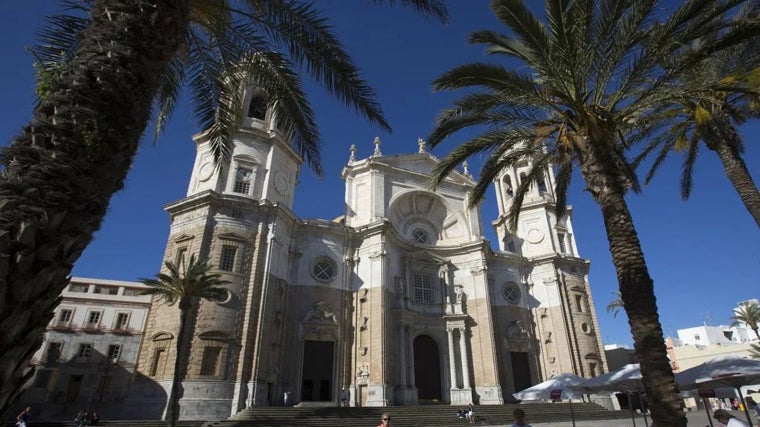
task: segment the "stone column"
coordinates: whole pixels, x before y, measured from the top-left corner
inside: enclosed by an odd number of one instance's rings
[[[466,338],[466,328],[460,328],[460,346],[461,364],[463,379],[463,389],[470,389],[471,387],[469,375],[468,362],[467,348],[465,340]]]
[[[447,328],[448,340],[449,365],[450,369],[450,390],[458,389],[456,374],[456,369],[455,354],[454,343],[453,328]]]
[[[405,361],[407,343],[406,342],[406,337],[405,328],[403,324],[399,324],[399,371],[400,375],[399,380],[399,386],[402,388],[406,388],[407,382],[407,372],[406,359]]]
[[[409,357],[410,361],[409,366],[409,383],[412,388],[416,387],[415,377],[414,356],[414,348],[413,343],[410,338],[406,340],[409,342]]]

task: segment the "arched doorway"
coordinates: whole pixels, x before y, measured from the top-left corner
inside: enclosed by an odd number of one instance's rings
[[[439,403],[442,401],[441,388],[441,380],[440,361],[438,345],[430,336],[424,335],[416,337],[413,344],[414,350],[414,361],[415,383],[418,390],[418,399],[420,403]]]
[[[330,401],[333,397],[333,371],[334,343],[330,341],[318,341],[306,340],[304,343],[302,385],[301,390],[301,401]]]

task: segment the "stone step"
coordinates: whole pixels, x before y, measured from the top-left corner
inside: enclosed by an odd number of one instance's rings
[[[381,414],[387,411],[391,416],[394,427],[433,426],[457,426],[466,424],[466,420],[457,418],[456,413],[457,407],[446,405],[425,405],[378,408],[342,408],[334,407],[312,408],[295,407],[291,408],[273,407],[262,407],[245,410],[232,419],[204,424],[205,427],[292,426],[317,427],[340,427],[371,426],[379,424]],[[527,419],[534,423],[543,422],[570,421],[571,417],[571,409],[569,403],[543,404],[519,404],[476,406],[475,411],[477,425],[502,425],[511,423],[513,410],[519,406],[526,412]],[[595,404],[587,403],[575,403],[571,406],[577,420],[595,420],[629,418],[629,411],[609,411]]]
[[[325,407],[260,407],[245,410],[232,419],[220,421],[178,421],[178,427],[311,427],[348,427],[375,426],[380,423],[380,415],[385,412],[391,415],[394,427],[414,427],[429,426],[442,427],[467,425],[467,421],[456,417],[456,411],[463,408],[447,405],[424,405],[420,406],[342,408],[333,406]],[[475,406],[477,425],[509,425],[512,421],[512,411],[519,406],[526,412],[528,420],[532,423],[567,421],[571,419],[570,405],[566,403],[533,403],[519,405],[515,404]],[[593,403],[574,403],[572,407],[576,421],[585,421],[630,418],[629,411],[609,411]],[[166,427],[168,422],[155,420],[144,421],[105,421],[98,424],[108,427]],[[73,427],[73,421],[35,421],[30,424],[36,427]]]

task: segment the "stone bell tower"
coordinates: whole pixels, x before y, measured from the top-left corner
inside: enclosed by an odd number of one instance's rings
[[[493,222],[499,241],[499,250],[520,255],[528,259],[528,265],[523,272],[525,289],[539,302],[532,309],[534,333],[539,346],[541,374],[544,380],[563,372],[571,372],[584,377],[592,377],[607,371],[606,362],[595,310],[588,280],[590,261],[580,257],[574,236],[572,221],[572,207],[568,206],[566,215],[558,218],[554,213],[555,201],[555,176],[552,168],[547,168],[539,182],[533,184],[524,199],[516,230],[513,234],[508,227],[507,215],[517,188],[529,175],[534,165],[534,159],[528,158],[503,171],[494,181],[499,217]]]
[[[250,86],[244,93],[245,115],[232,143],[228,157],[215,163],[208,135],[203,133],[194,136],[197,152],[186,197],[169,204],[166,208],[171,220],[171,227],[163,260],[183,264],[191,255],[208,260],[214,271],[228,281],[226,298],[221,301],[200,301],[189,315],[191,320],[186,337],[186,369],[179,415],[183,419],[225,418],[254,403],[269,404],[278,384],[280,327],[273,319],[285,304],[284,283],[279,277],[287,277],[287,249],[276,243],[275,232],[278,228],[285,236],[294,219],[291,209],[302,158],[291,148],[288,136],[276,127],[276,113],[261,90]],[[154,299],[139,359],[139,372],[147,380],[136,383],[139,406],[160,411],[171,389],[179,323],[179,310]],[[261,333],[265,328],[268,334],[265,345]],[[163,392],[156,392],[156,384]]]

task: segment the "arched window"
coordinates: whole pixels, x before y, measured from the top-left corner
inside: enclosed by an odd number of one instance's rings
[[[261,120],[265,120],[267,108],[267,101],[264,95],[260,93],[252,95],[248,108],[247,117],[256,119]]]
[[[503,190],[506,196],[507,200],[512,198],[514,196],[514,192],[510,176],[506,175],[505,175],[503,179]]]

